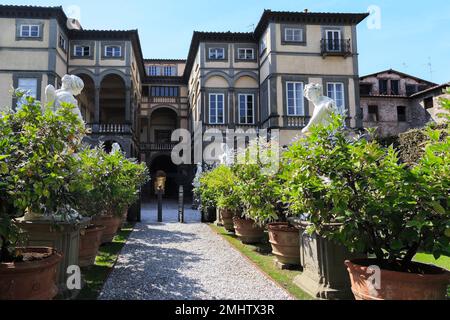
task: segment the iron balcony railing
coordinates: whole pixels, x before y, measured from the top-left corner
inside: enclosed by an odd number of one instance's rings
[[[340,56],[349,56],[352,54],[351,49],[351,40],[349,39],[322,39],[321,42],[321,52],[323,56],[331,55]]]

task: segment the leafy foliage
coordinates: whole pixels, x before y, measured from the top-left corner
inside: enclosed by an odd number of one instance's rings
[[[75,191],[77,198],[77,209],[85,216],[105,215],[112,214],[118,216],[122,216],[125,210],[137,200],[141,186],[147,182],[149,178],[148,169],[145,164],[140,164],[133,160],[127,159],[122,152],[117,151],[107,154],[100,145],[100,147],[93,149],[86,148],[78,155],[80,160],[80,174]]]
[[[420,247],[431,252],[438,256],[443,253],[449,253],[448,229],[449,225],[448,196],[449,188],[448,181],[448,154],[449,150],[448,139],[444,142],[439,142],[439,135],[434,136],[433,143],[426,148],[426,155],[417,167],[411,169],[400,163],[397,152],[393,147],[385,148],[374,141],[368,141],[362,137],[350,138],[343,126],[343,120],[337,115],[328,127],[316,127],[310,136],[302,139],[291,147],[285,154],[280,176],[284,182],[283,187],[283,198],[292,214],[306,214],[313,227],[309,230],[341,242],[351,250],[375,254],[381,265],[387,265],[391,268],[406,270]]]
[[[206,208],[215,208],[215,207],[224,209],[235,210],[239,209],[241,202],[236,190],[236,177],[231,168],[224,165],[221,165],[205,173],[200,177],[200,186],[198,189],[202,202],[202,206]]]
[[[20,260],[20,256],[14,249],[21,239],[21,234],[14,221],[28,212],[38,216],[45,216],[57,221],[71,221],[72,216],[79,217],[74,208],[78,209],[86,216],[110,213],[121,216],[130,204],[136,201],[140,186],[148,180],[147,167],[127,158],[119,150],[108,155],[100,147],[93,150],[82,146],[82,140],[86,133],[84,125],[72,111],[73,105],[65,104],[55,112],[46,107],[42,107],[33,97],[26,97],[19,93],[18,98],[23,102],[18,112],[0,113],[0,261],[9,261]]]
[[[71,190],[77,176],[77,162],[73,155],[78,151],[85,133],[84,126],[72,112],[72,106],[64,105],[55,113],[48,108],[42,109],[40,103],[31,97],[22,97],[19,93],[19,97],[23,102],[21,108],[17,112],[1,113],[0,118],[0,230],[2,253],[0,260],[12,259],[11,247],[19,240],[19,231],[13,222],[15,218],[22,216],[27,211],[34,214],[58,217],[63,220],[68,213],[67,209],[75,202]]]
[[[273,142],[267,142],[262,138],[251,141],[249,146],[237,154],[237,163],[234,167],[237,179],[237,191],[242,201],[244,215],[262,224],[268,222],[278,220],[283,217],[278,195],[276,191],[279,185],[277,174],[279,165],[279,145]]]

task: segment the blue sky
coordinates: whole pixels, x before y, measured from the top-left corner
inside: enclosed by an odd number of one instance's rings
[[[193,30],[202,31],[252,31],[252,25],[256,25],[264,9],[292,11],[302,11],[307,7],[310,11],[331,12],[367,12],[369,6],[374,5],[381,9],[381,28],[369,28],[365,21],[358,27],[360,74],[363,75],[391,68],[439,83],[450,82],[450,0],[435,0],[427,2],[412,0],[370,0],[330,0],[326,1],[308,0],[228,0],[224,1],[210,0],[165,0],[161,1],[147,0],[110,1],[102,0],[30,0],[28,1],[2,1],[2,4],[21,4],[51,6],[63,6],[67,13],[70,6],[79,7],[82,26],[87,29],[139,29],[145,58],[186,58],[191,40]]]

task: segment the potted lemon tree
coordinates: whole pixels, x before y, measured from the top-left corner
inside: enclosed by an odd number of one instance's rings
[[[71,246],[72,241],[67,241],[67,246],[62,246],[64,235],[78,228],[81,217],[72,209],[73,199],[71,189],[76,177],[77,159],[73,156],[80,144],[85,129],[72,112],[72,106],[65,105],[55,113],[43,107],[31,97],[25,97],[19,93],[22,103],[21,108],[16,112],[3,113],[0,117],[0,224],[1,248],[0,287],[7,288],[0,293],[0,298],[11,299],[52,299],[58,291],[54,283],[58,274],[58,284],[64,284],[67,265],[78,264],[78,258],[71,255],[72,250],[77,250],[78,244]],[[32,246],[47,242],[49,247],[32,248]],[[65,232],[60,230],[66,227],[72,230]],[[61,254],[66,256],[61,264]]]
[[[83,236],[83,243],[82,248],[90,248],[86,253],[90,252],[89,256],[86,256],[88,264],[93,262],[98,246],[89,241],[89,237],[100,238],[100,243],[107,243],[112,241],[118,230],[130,205],[131,205],[138,199],[140,187],[147,182],[149,178],[147,165],[138,163],[132,159],[127,159],[125,155],[119,150],[115,150],[110,153],[104,152],[102,145],[94,149],[85,149],[79,154],[82,164],[82,174],[78,180],[77,197],[77,208],[83,215],[92,217],[92,223],[86,235]]]
[[[429,145],[418,166],[410,168],[400,162],[397,151],[392,147],[384,148],[374,140],[358,137],[350,137],[342,127],[343,120],[336,115],[333,123],[326,127],[316,127],[312,134],[292,147],[288,154],[290,168],[286,172],[285,199],[293,213],[307,215],[309,234],[317,234],[334,243],[340,243],[351,251],[367,253],[373,258],[348,259],[346,263],[352,284],[352,291],[357,299],[419,299],[445,299],[450,278],[448,271],[436,267],[412,262],[419,249],[437,256],[449,253],[449,212],[448,208],[449,172],[449,138],[439,142],[440,133],[430,132],[435,141]],[[336,261],[339,265],[344,261]]]

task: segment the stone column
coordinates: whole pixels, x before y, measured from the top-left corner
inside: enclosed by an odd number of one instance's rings
[[[228,127],[231,128],[235,128],[236,120],[235,100],[235,89],[233,88],[229,88],[228,93],[228,113],[229,121],[225,121],[228,122]]]
[[[127,123],[131,123],[131,91],[130,87],[127,87],[125,93],[125,122]]]
[[[95,105],[94,118],[94,122],[95,124],[99,124],[100,122],[100,87],[95,86]]]

